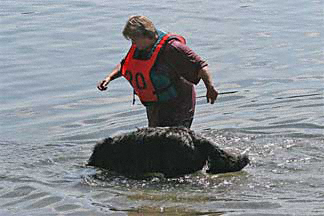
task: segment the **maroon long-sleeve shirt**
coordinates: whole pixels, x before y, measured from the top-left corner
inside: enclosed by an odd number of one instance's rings
[[[160,52],[158,57],[154,66],[154,70],[159,72],[166,73],[175,80],[174,84],[177,91],[177,97],[166,102],[159,103],[146,104],[146,108],[149,127],[178,126],[190,127],[192,123],[194,115],[196,99],[194,84],[198,84],[199,80],[198,73],[203,67],[207,66],[207,63],[186,45],[176,40],[171,40],[166,45],[164,49]]]

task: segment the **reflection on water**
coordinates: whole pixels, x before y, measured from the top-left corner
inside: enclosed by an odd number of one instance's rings
[[[209,1],[205,5],[195,1],[168,2],[150,1],[125,1],[121,4],[113,1],[92,0],[80,1],[35,1],[12,0],[0,2],[0,103],[0,215],[125,215],[323,215],[324,189],[323,181],[324,137],[324,98],[322,5],[322,1],[254,1],[250,0],[232,1]],[[120,34],[128,15],[143,14],[149,16],[162,30],[181,33],[187,40],[190,47],[208,61],[216,85],[220,92],[236,92],[229,94],[220,95],[215,105],[206,104],[204,84],[197,85],[197,106],[193,129],[218,143],[221,147],[236,151],[248,151],[252,163],[241,172],[222,175],[208,175],[204,171],[174,179],[167,179],[157,176],[139,180],[133,180],[105,171],[84,166],[97,140],[147,125],[145,110],[138,102],[132,107],[132,92],[127,81],[120,79],[110,83],[107,93],[96,91],[96,85],[124,56],[130,45]]]

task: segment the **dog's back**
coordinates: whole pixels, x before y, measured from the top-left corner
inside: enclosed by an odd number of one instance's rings
[[[182,175],[194,172],[201,169],[205,164],[207,159],[207,155],[203,154],[196,147],[194,143],[195,136],[191,130],[184,128],[166,127],[160,128],[148,128],[138,129],[137,131],[128,133],[112,138],[105,139],[104,141],[97,144],[89,161],[89,165],[96,166],[129,175],[142,175],[146,173],[155,172],[163,173],[166,177],[170,177]]]
[[[88,163],[90,165],[108,169],[129,176],[142,176],[148,173],[162,173],[167,177],[173,177],[191,173],[201,170],[208,160],[208,173],[216,173],[235,172],[244,168],[249,162],[248,155],[238,155],[232,154],[221,149],[214,143],[196,134],[191,130],[186,128],[172,127],[157,127],[155,128],[145,128],[132,132],[106,139],[96,145]]]

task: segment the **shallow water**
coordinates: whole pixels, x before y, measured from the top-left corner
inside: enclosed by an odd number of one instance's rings
[[[126,1],[120,3],[97,0],[59,2],[51,0],[43,1],[1,0],[0,5],[0,120],[0,215],[197,215],[324,215],[323,163],[324,159],[324,109],[323,2],[319,0],[309,1],[300,0],[283,2],[276,0],[263,2],[250,0],[231,1],[184,1],[175,3],[170,1]],[[175,179],[154,178],[145,180],[133,180],[84,166],[96,141],[102,138],[147,126],[145,111],[137,99],[136,105],[131,106],[132,94],[127,82],[121,79],[114,81],[104,93],[96,90],[96,83],[104,77],[125,54],[130,44],[120,34],[128,16],[133,14],[142,14],[148,16],[163,30],[180,33],[187,39],[189,46],[208,61],[216,85],[220,92],[237,91],[237,93],[221,95],[215,105],[206,104],[205,98],[198,98],[193,129],[216,142],[223,148],[249,152],[252,162],[244,171],[223,175],[208,175],[202,172]],[[199,97],[205,94],[204,85],[200,83],[197,87]]]

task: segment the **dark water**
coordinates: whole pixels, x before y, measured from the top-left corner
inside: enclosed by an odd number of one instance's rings
[[[324,215],[324,169],[324,100],[323,9],[323,0],[269,1],[240,0],[236,1],[128,1],[118,2],[98,0],[76,1],[43,1],[1,0],[0,5],[0,160],[0,215],[189,215]],[[174,179],[155,178],[148,180],[132,180],[84,166],[96,141],[102,138],[143,127],[147,124],[144,108],[139,104],[131,105],[131,92],[127,82],[121,79],[114,81],[104,93],[97,91],[95,85],[124,57],[130,43],[122,38],[121,32],[128,16],[140,13],[151,18],[160,29],[182,34],[188,41],[189,46],[208,61],[216,85],[220,92],[239,91],[233,94],[221,95],[215,105],[206,104],[205,98],[199,98],[193,129],[214,140],[222,147],[240,151],[248,151],[252,160],[251,165],[241,172],[223,175],[208,175],[203,172]],[[201,82],[197,87],[198,96],[206,94]]]

